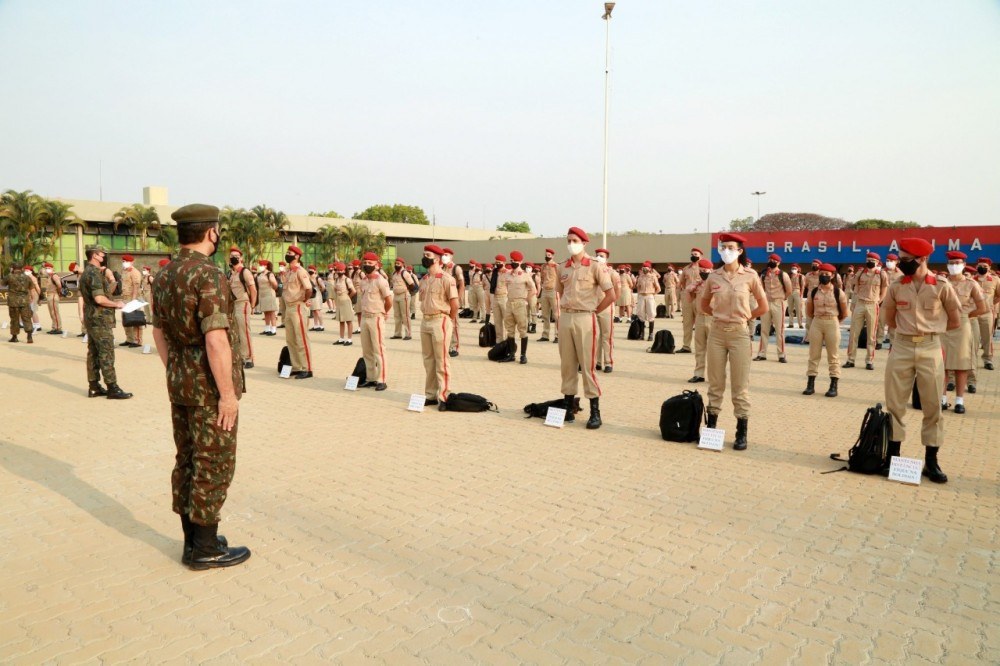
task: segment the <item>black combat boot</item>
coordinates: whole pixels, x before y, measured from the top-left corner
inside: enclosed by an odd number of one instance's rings
[[[653,339],[653,334],[654,324],[655,323],[651,322],[648,325],[648,341],[652,341]]]
[[[717,428],[718,413],[714,413],[706,412],[706,422],[705,426],[709,428]]]
[[[885,477],[888,477],[891,463],[891,458],[895,456],[900,456],[901,442],[897,441],[893,441],[889,440],[887,446],[886,456],[879,474]]]
[[[927,477],[930,481],[937,483],[946,483],[948,478],[939,466],[937,458],[938,447],[927,446],[925,449],[925,464],[923,470],[923,476]]]
[[[189,566],[192,560],[193,544],[193,524],[188,515],[182,515],[181,519],[184,536],[184,544],[181,563]],[[221,535],[217,535],[218,541],[223,548],[228,546],[227,539]]]
[[[250,550],[245,547],[230,547],[222,545],[217,534],[218,525],[204,526],[191,522],[192,551],[191,560],[188,566],[194,570],[200,570],[233,566],[246,561],[250,556]]]
[[[108,394],[106,389],[101,385],[99,381],[93,381],[89,383],[88,396],[89,398],[106,396]]]
[[[590,398],[590,416],[586,426],[587,429],[598,429],[602,424],[599,407],[599,398],[595,397],[596,398]]]
[[[813,395],[815,392],[815,376],[807,376],[807,388],[803,391],[803,395]]]
[[[489,314],[487,314],[484,320],[484,324],[489,324],[490,322],[491,315]]]
[[[15,343],[19,342],[18,338],[16,335],[12,335],[10,339],[9,338],[9,342],[14,343]]]
[[[115,399],[122,400],[131,398],[134,394],[123,391],[123,389],[115,383],[109,383],[107,390],[107,399]]]
[[[733,448],[739,451],[745,450],[747,446],[748,417],[737,418],[737,427],[736,436]]]
[[[839,378],[831,377],[830,380],[830,385],[828,390],[825,394],[826,397],[838,397],[838,386]]]
[[[520,341],[520,364],[527,364],[526,351],[528,341],[528,337],[522,337]]]
[[[571,395],[565,395],[565,406],[566,414],[564,419],[564,423],[571,423],[575,422],[575,396]]]

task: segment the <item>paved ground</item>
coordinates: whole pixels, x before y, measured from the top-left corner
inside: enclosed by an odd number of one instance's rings
[[[296,663],[337,662],[426,663],[1000,663],[1000,590],[997,373],[984,372],[965,417],[948,413],[942,463],[951,483],[913,487],[849,473],[819,474],[837,466],[827,455],[850,447],[865,409],[881,399],[884,352],[879,352],[876,371],[846,370],[839,398],[804,397],[805,349],[789,348],[790,364],[754,363],[749,451],[715,453],[661,440],[656,427],[660,402],[690,385],[692,355],[645,355],[647,343],[627,342],[619,325],[616,372],[602,376],[605,427],[592,433],[580,423],[560,431],[523,418],[523,404],[559,397],[557,345],[531,343],[528,366],[491,364],[480,349],[467,345],[454,365],[456,389],[482,393],[500,405],[500,414],[407,413],[408,394],[423,391],[419,342],[390,341],[389,392],[344,392],[343,383],[361,350],[330,346],[336,333],[315,334],[316,379],[280,380],[273,369],[283,339],[256,336],[257,359],[241,409],[239,464],[222,525],[231,542],[253,548],[245,566],[195,574],[180,565],[180,522],[170,510],[171,439],[163,373],[157,356],[119,351],[119,382],[137,397],[124,403],[85,398],[84,344],[39,334],[35,346],[0,344],[3,413],[0,431],[0,661],[17,664],[102,662]],[[729,403],[720,421],[731,444],[734,421]],[[466,322],[462,333],[470,344],[478,327]],[[923,453],[911,438],[903,455]]]

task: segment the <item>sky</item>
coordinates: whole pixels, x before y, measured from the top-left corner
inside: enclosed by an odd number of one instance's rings
[[[292,215],[333,209],[346,217],[377,203],[419,205],[441,225],[491,229],[506,220],[527,221],[539,235],[559,235],[572,225],[601,230],[606,30],[602,1],[556,0],[494,2],[191,1],[0,0],[0,63],[5,93],[0,108],[0,187],[68,198],[136,202],[144,185],[167,186],[171,204],[270,205]],[[675,233],[716,230],[741,217],[777,212],[809,212],[852,220],[874,217],[936,225],[1000,224],[1000,0],[712,0],[620,0],[611,18],[608,229]]]

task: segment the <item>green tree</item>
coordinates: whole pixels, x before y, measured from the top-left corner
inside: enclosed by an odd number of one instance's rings
[[[14,262],[21,264],[36,264],[47,248],[46,233],[45,229],[47,213],[44,199],[28,189],[21,192],[7,190],[0,197],[0,236],[3,240],[2,270],[6,273],[9,266]]]
[[[387,239],[383,232],[373,233],[366,225],[359,223],[348,223],[339,228],[339,246],[344,252],[344,259],[359,259],[363,253],[370,250],[381,256],[387,247]]]
[[[308,215],[314,217],[323,217],[330,218],[343,219],[343,216],[335,211],[331,210],[326,212],[309,212]]]
[[[848,228],[857,230],[868,229],[907,229],[921,227],[918,223],[910,221],[892,221],[874,218],[860,220],[848,225]]]
[[[220,212],[220,221],[223,231],[223,244],[227,246],[224,250],[233,245],[239,247],[248,261],[255,261],[263,257],[269,244],[279,242],[283,231],[289,227],[289,219],[285,213],[262,204],[249,209],[226,207]]]
[[[177,229],[173,226],[164,226],[160,228],[157,236],[157,240],[162,249],[167,252],[173,257],[177,252],[179,248],[179,243]]]
[[[158,231],[162,223],[154,207],[136,203],[122,208],[112,218],[114,231],[123,226],[139,236],[139,249],[144,252],[147,250],[148,231]]]
[[[389,205],[382,204],[370,206],[363,211],[355,213],[351,218],[357,220],[364,220],[429,225],[430,223],[425,213],[420,207],[400,204]]]
[[[341,235],[341,227],[336,225],[326,224],[319,228],[313,240],[317,247],[317,257],[319,262],[326,264],[336,261],[340,259],[339,253],[343,239]]]
[[[44,220],[47,231],[43,243],[42,256],[51,258],[55,256],[58,242],[71,226],[83,224],[81,219],[71,211],[72,205],[56,200],[43,200]]]
[[[747,217],[735,219],[731,220],[729,230],[736,232],[751,231],[754,225],[754,219],[751,215]]]
[[[496,227],[498,231],[526,233],[531,233],[529,224],[525,221],[508,221]]]

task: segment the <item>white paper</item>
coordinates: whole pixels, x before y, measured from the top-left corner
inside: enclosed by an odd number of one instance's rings
[[[61,335],[61,337],[66,338],[68,338],[68,333],[67,331],[63,331]]]
[[[5,329],[8,327],[8,322],[4,321],[0,326],[0,330]]]
[[[358,387],[360,377],[352,375],[346,379],[344,390],[356,391]]]
[[[422,394],[412,394],[409,399],[409,403],[407,408],[409,411],[422,412],[425,406],[426,396]]]
[[[291,376],[292,366],[288,365],[283,365],[279,374],[279,377],[284,378],[288,378]]]
[[[566,408],[549,407],[546,414],[544,425],[553,427],[562,428],[564,425],[566,414]]]
[[[923,460],[918,459],[893,456],[890,461],[889,480],[916,485],[920,485],[923,466]]]
[[[724,447],[725,429],[703,427],[700,432],[700,436],[698,448],[717,451],[722,451]]]
[[[87,343],[88,341],[88,336],[89,335],[85,334],[82,339],[82,343]]]
[[[145,354],[150,354],[151,352],[151,344],[147,344],[143,346],[142,353]]]
[[[124,313],[130,313],[141,309],[145,307],[148,303],[139,299],[135,299],[125,304],[121,311]]]

